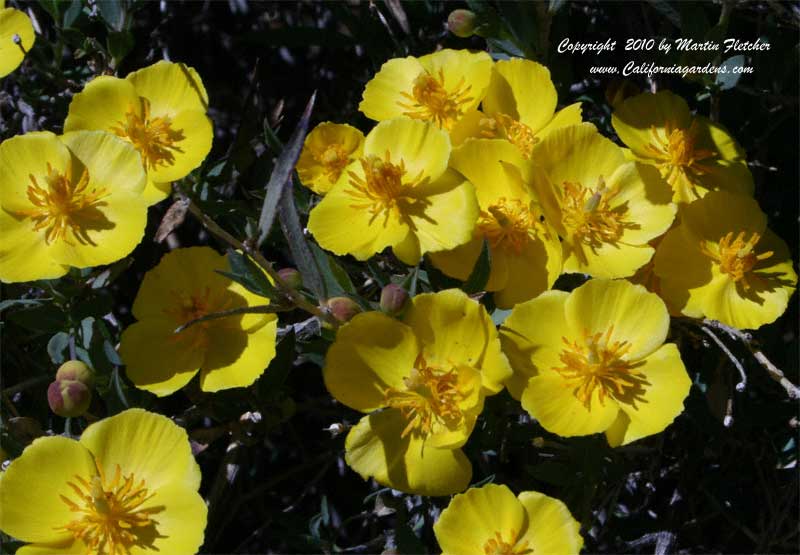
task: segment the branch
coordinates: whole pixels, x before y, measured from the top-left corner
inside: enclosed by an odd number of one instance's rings
[[[207,321],[219,319],[242,314],[264,314],[273,313],[285,310],[284,307],[276,305],[259,305],[251,307],[243,307],[216,312],[207,314],[189,321],[176,328],[173,333],[177,334],[199,323]]]
[[[738,392],[741,392],[745,390],[747,383],[747,377],[743,367],[736,357],[731,352],[727,347],[707,326],[701,325],[700,328],[703,332],[707,334],[727,356],[740,374],[741,380],[735,387]]]

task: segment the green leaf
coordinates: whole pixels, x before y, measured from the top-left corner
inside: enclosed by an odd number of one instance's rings
[[[280,200],[291,187],[290,180],[304,143],[311,113],[315,102],[316,92],[311,96],[301,117],[292,135],[279,156],[266,187],[266,194],[259,219],[257,245],[260,247],[266,239],[273,225]]]
[[[463,284],[462,288],[467,294],[476,293],[483,290],[489,278],[491,270],[491,257],[488,242],[484,240],[481,252],[471,273],[467,280]]]
[[[326,289],[329,296],[335,296],[343,294],[351,294],[355,295],[357,291],[346,271],[339,265],[333,257],[329,255],[313,242],[309,242],[308,245],[319,266]]]
[[[116,32],[109,32],[107,39],[107,48],[113,59],[115,67],[118,67],[123,59],[127,56],[133,48],[134,44],[134,38],[132,33],[127,30]]]
[[[65,332],[58,332],[51,337],[47,345],[47,352],[51,360],[55,364],[62,364],[66,359],[64,352],[69,347],[69,334]]]
[[[75,21],[80,15],[82,11],[82,0],[72,0],[69,7],[65,12],[63,18],[63,28],[70,28]]]
[[[406,522],[398,523],[395,533],[395,539],[398,551],[402,554],[413,555],[426,554],[428,552],[425,546],[412,530]]]
[[[95,4],[101,17],[110,28],[115,31],[122,31],[125,26],[127,2],[122,0],[96,0]]]
[[[243,286],[250,291],[256,294],[272,300],[277,300],[279,296],[276,290],[262,270],[248,257],[232,249],[228,249],[227,254],[231,272],[227,272],[219,270],[217,272],[235,281]]]
[[[8,308],[15,306],[36,306],[40,305],[45,302],[46,302],[52,299],[8,299],[0,302],[0,312],[1,312]]]
[[[291,189],[292,179],[290,178],[290,187],[281,198],[278,216],[290,250],[296,265],[302,276],[304,285],[316,295],[318,299],[324,299],[328,297],[328,292],[317,260],[312,253],[305,238],[294,201],[294,195]]]
[[[30,309],[16,311],[11,313],[7,317],[8,321],[32,331],[45,332],[43,333],[61,331],[67,328],[68,321],[66,316],[60,309],[53,305],[36,306]]]
[[[726,73],[718,73],[715,81],[721,90],[728,90],[735,87],[742,75],[742,72],[734,72],[734,68],[742,68],[745,64],[745,57],[742,55],[736,55],[725,60],[719,68],[726,68]]]

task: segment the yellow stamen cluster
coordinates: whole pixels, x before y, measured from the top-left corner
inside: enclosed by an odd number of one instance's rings
[[[530,159],[534,146],[540,140],[534,133],[530,127],[520,122],[505,114],[499,113],[492,116],[482,117],[479,122],[479,132],[481,137],[486,138],[495,138],[500,137],[506,139],[517,147],[525,159]]]
[[[144,503],[150,500],[155,494],[149,493],[143,480],[137,483],[132,473],[124,477],[119,464],[111,481],[107,481],[100,465],[97,464],[98,474],[88,480],[76,475],[74,481],[67,484],[74,491],[77,501],[60,494],[62,500],[76,516],[75,520],[60,529],[68,531],[87,545],[87,554],[118,555],[129,555],[133,545],[147,546],[157,535],[148,531],[148,541],[142,540],[142,534],[136,533],[141,529],[154,526],[157,522],[153,520],[152,515],[161,511],[162,507],[141,507]]]
[[[533,553],[533,549],[529,548],[529,542],[525,541],[518,545],[516,543],[517,532],[512,529],[510,536],[511,538],[510,543],[503,540],[500,532],[495,532],[495,538],[488,539],[483,547],[485,555],[527,555]]]
[[[327,179],[332,182],[336,182],[340,176],[345,167],[349,164],[350,160],[347,152],[341,144],[335,143],[327,146],[324,150],[314,153],[314,157],[317,162],[323,166],[323,171]]]
[[[368,210],[372,215],[371,224],[381,213],[388,220],[390,214],[402,204],[413,204],[414,200],[408,197],[410,190],[427,182],[427,178],[422,178],[422,172],[412,179],[404,179],[407,173],[402,158],[399,164],[392,163],[388,149],[383,159],[375,155],[362,158],[360,162],[364,173],[363,179],[353,171],[348,172],[351,183],[360,202],[353,204],[352,208]]]
[[[400,437],[405,437],[412,433],[426,436],[436,431],[435,428],[441,427],[454,428],[464,419],[459,403],[464,398],[458,387],[458,375],[455,369],[444,370],[428,366],[424,358],[420,354],[409,376],[404,379],[406,389],[388,388],[383,392],[386,406],[399,409],[408,422]]]
[[[564,225],[575,239],[580,243],[584,243],[594,249],[605,243],[614,243],[618,241],[626,228],[634,228],[638,225],[622,220],[628,211],[625,203],[612,207],[611,203],[616,195],[618,190],[610,190],[606,188],[603,178],[600,177],[597,187],[593,190],[578,183],[564,182],[563,187],[562,208]]]
[[[771,250],[756,255],[755,248],[762,236],[754,232],[747,240],[747,232],[742,231],[735,235],[733,231],[728,233],[719,240],[717,248],[707,242],[701,243],[701,251],[718,263],[720,271],[730,276],[737,283],[741,282],[745,292],[752,287],[748,275],[758,262],[770,258],[774,254]]]
[[[27,197],[34,208],[15,212],[20,215],[29,217],[34,221],[34,231],[45,230],[45,240],[49,244],[57,240],[62,240],[72,245],[71,237],[83,244],[94,244],[87,232],[87,228],[101,224],[105,218],[97,208],[106,204],[100,200],[107,194],[105,189],[96,187],[89,189],[89,174],[85,168],[76,183],[71,182],[73,174],[71,163],[64,174],[57,172],[48,162],[47,166],[46,187],[40,186],[34,175],[29,175],[31,183],[27,189]]]
[[[111,129],[115,134],[130,141],[139,152],[147,169],[152,171],[160,166],[166,167],[173,165],[175,161],[175,153],[181,153],[185,152],[175,144],[186,139],[182,130],[172,129],[172,120],[168,116],[151,118],[149,100],[142,97],[138,112],[133,105],[127,110],[125,122],[118,122],[117,126]]]
[[[403,115],[416,119],[433,122],[439,127],[449,130],[465,111],[467,106],[474,98],[468,95],[472,86],[466,85],[463,77],[452,91],[448,91],[445,87],[444,69],[440,69],[437,77],[425,71],[414,80],[411,93],[404,92],[400,94],[409,102],[398,102],[398,105],[406,110]]]
[[[644,363],[629,361],[625,358],[631,346],[627,341],[609,342],[614,326],[610,326],[605,333],[599,332],[591,335],[584,331],[584,341],[570,341],[566,338],[561,338],[565,345],[559,356],[564,366],[552,368],[565,379],[565,387],[573,388],[573,395],[590,411],[594,391],[598,389],[598,399],[602,407],[607,396],[621,402],[633,403],[641,398],[644,385],[649,385],[642,374],[633,370]]]
[[[649,153],[660,161],[659,165],[668,182],[672,185],[679,174],[689,172],[700,175],[707,173],[710,169],[701,162],[717,155],[713,150],[697,148],[697,137],[698,129],[697,120],[693,120],[688,129],[677,128],[674,123],[667,121],[663,133],[654,126],[650,127],[652,142],[645,147]]]
[[[536,228],[539,224],[538,220],[526,204],[518,199],[509,200],[502,198],[485,210],[480,212],[477,227],[478,231],[487,239],[492,246],[506,249],[512,251],[516,254],[520,254],[525,246],[533,236]]]

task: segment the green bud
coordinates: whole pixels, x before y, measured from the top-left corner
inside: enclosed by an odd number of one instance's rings
[[[283,268],[278,271],[279,277],[289,286],[294,289],[300,289],[303,285],[302,276],[299,271],[293,268]]]
[[[59,416],[64,417],[77,417],[83,415],[88,409],[91,402],[91,389],[81,382],[74,380],[56,380],[49,385],[47,395],[48,403],[52,411]]]
[[[343,323],[348,321],[362,311],[361,307],[353,300],[347,297],[334,297],[327,300],[326,307],[330,314],[338,321]]]
[[[82,383],[89,387],[93,386],[94,376],[94,371],[84,363],[77,360],[71,360],[62,364],[57,371],[56,376],[56,380],[60,380],[77,381]]]
[[[475,30],[477,17],[475,13],[469,10],[463,9],[456,9],[449,14],[447,22],[448,28],[451,33],[458,37],[467,38],[473,35]]]
[[[401,314],[405,308],[409,298],[408,293],[399,285],[391,283],[382,288],[380,302],[380,309],[387,314],[395,316]]]

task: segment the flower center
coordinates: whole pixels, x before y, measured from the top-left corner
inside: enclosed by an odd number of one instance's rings
[[[516,533],[513,529],[510,535],[511,539],[510,544],[504,541],[500,532],[495,532],[495,538],[488,539],[483,547],[485,555],[527,555],[533,553],[533,549],[528,547],[529,543],[528,540],[517,545],[516,542]]]
[[[736,282],[741,282],[745,290],[749,290],[751,285],[748,278],[748,274],[758,262],[770,258],[774,254],[771,250],[757,254],[755,248],[762,236],[754,232],[747,240],[747,232],[742,231],[734,236],[734,232],[729,232],[719,240],[717,249],[713,250],[713,243],[703,242],[700,247],[702,252],[717,262],[721,272],[729,275]]]
[[[371,223],[383,212],[387,220],[391,213],[401,211],[402,206],[406,204],[412,204],[418,200],[407,197],[410,190],[427,182],[429,178],[423,178],[421,171],[415,178],[403,180],[406,176],[406,170],[402,159],[399,164],[395,164],[390,161],[390,154],[387,150],[383,159],[377,156],[371,155],[360,160],[364,174],[363,178],[351,171],[349,172],[350,182],[354,189],[353,195],[360,201],[356,204],[351,205],[352,208],[368,210],[372,215]]]
[[[62,240],[72,245],[71,237],[83,244],[95,244],[87,233],[87,229],[105,221],[105,216],[96,208],[106,204],[100,200],[108,194],[105,188],[90,187],[88,170],[84,169],[76,183],[72,182],[73,169],[71,163],[63,175],[47,164],[47,175],[44,179],[45,186],[41,186],[34,175],[28,175],[31,182],[27,189],[27,196],[33,208],[16,212],[20,215],[29,217],[34,221],[34,231],[45,230],[45,240],[49,244],[57,240]]]
[[[697,135],[698,129],[697,120],[693,120],[688,129],[676,128],[672,122],[667,121],[663,132],[654,126],[650,129],[652,141],[644,147],[650,154],[660,161],[659,165],[671,186],[680,174],[689,171],[699,175],[707,173],[710,168],[701,161],[717,156],[715,152],[711,150],[697,148]]]
[[[479,122],[480,136],[487,138],[504,138],[516,146],[526,160],[531,158],[534,145],[540,141],[530,127],[520,122],[505,114],[498,113],[494,115],[482,118]]]
[[[444,70],[440,69],[437,77],[424,70],[414,81],[411,94],[404,92],[400,94],[408,101],[398,101],[398,105],[406,110],[403,115],[416,119],[434,122],[439,128],[451,129],[453,125],[463,114],[467,106],[473,99],[469,94],[471,86],[465,84],[464,77],[451,92],[445,88]]]
[[[512,251],[519,255],[532,236],[534,231],[540,223],[525,203],[517,199],[508,200],[504,198],[500,198],[497,203],[489,206],[487,210],[480,212],[477,227],[478,231],[488,240],[492,247],[497,247]]]
[[[616,189],[607,190],[602,175],[598,180],[598,185],[594,190],[584,187],[579,183],[564,182],[563,189],[562,211],[563,223],[576,242],[585,244],[594,250],[604,243],[615,243],[620,239],[625,229],[635,229],[638,225],[623,221],[627,208],[626,202],[612,208],[611,203],[618,193]]]
[[[560,354],[560,359],[564,366],[552,368],[564,378],[566,387],[573,388],[573,395],[590,411],[594,391],[598,389],[598,399],[602,407],[607,396],[620,401],[632,403],[640,399],[645,385],[649,385],[643,374],[633,370],[645,363],[624,360],[631,345],[625,341],[610,342],[610,337],[613,331],[613,324],[605,333],[599,332],[590,336],[586,330],[582,341],[570,341],[563,336],[564,347]]]
[[[136,482],[133,474],[123,475],[118,464],[112,480],[108,483],[99,464],[97,464],[99,476],[94,476],[88,481],[76,475],[73,482],[68,482],[68,486],[74,491],[77,501],[60,494],[62,500],[76,516],[74,520],[59,529],[71,532],[76,539],[80,539],[88,545],[88,554],[129,555],[132,546],[146,544],[136,530],[158,524],[152,519],[153,514],[162,511],[163,507],[141,507],[144,503],[150,500],[155,494],[148,491],[144,480]]]
[[[420,353],[409,376],[404,379],[406,389],[388,388],[383,392],[386,406],[399,409],[408,423],[400,437],[405,437],[412,433],[426,436],[434,432],[440,427],[453,428],[463,421],[463,414],[459,405],[463,395],[458,387],[458,374],[456,369],[443,370],[439,368],[429,367]]]
[[[189,293],[182,291],[172,291],[172,295],[176,302],[170,306],[166,307],[161,310],[176,323],[176,329],[192,321],[212,313],[230,309],[232,300],[229,296],[222,296],[214,297],[209,286],[201,291],[194,291]],[[199,322],[170,337],[174,343],[181,343],[179,348],[188,349],[206,349],[208,342],[208,330],[213,325],[220,325],[227,320],[212,320]]]
[[[132,105],[126,113],[124,122],[119,121],[116,127],[110,128],[113,133],[131,142],[141,155],[145,166],[149,170],[155,170],[160,166],[165,167],[174,165],[175,159],[174,153],[181,153],[185,152],[175,144],[186,139],[182,130],[176,130],[172,128],[172,120],[168,116],[152,118],[150,112],[150,102],[145,97],[140,97],[141,117]]]
[[[323,167],[323,171],[328,180],[332,182],[336,182],[344,169],[350,161],[348,154],[344,147],[340,144],[331,144],[323,151],[314,157]]]

